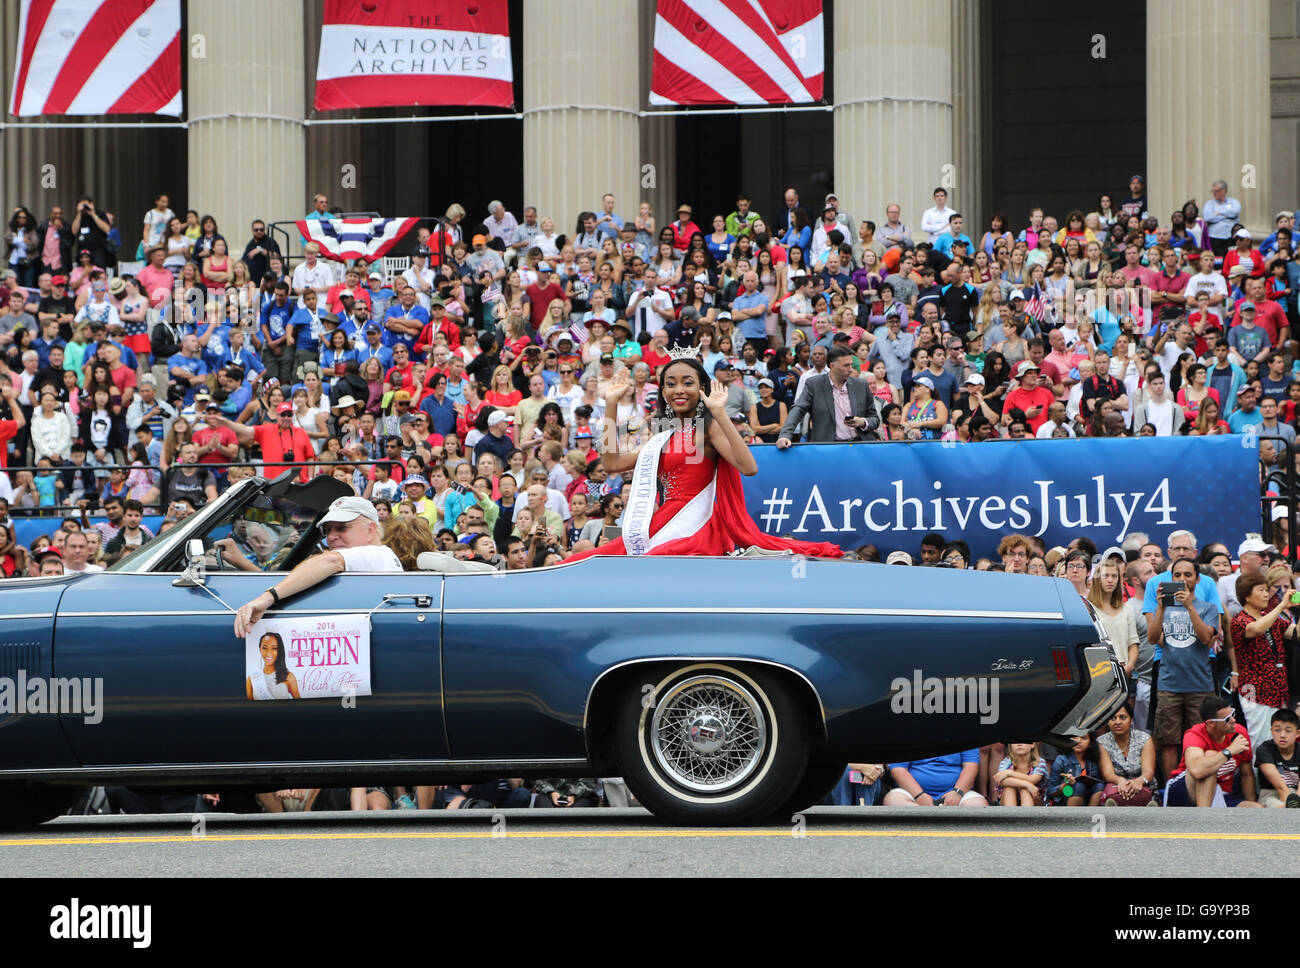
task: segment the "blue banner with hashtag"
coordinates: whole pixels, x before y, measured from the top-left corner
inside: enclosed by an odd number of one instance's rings
[[[883,553],[901,549],[917,557],[922,536],[933,531],[947,540],[965,539],[975,557],[994,556],[1001,537],[1014,532],[1039,536],[1048,548],[1085,535],[1101,549],[1120,544],[1128,533],[1142,532],[1165,548],[1170,531],[1191,530],[1201,545],[1222,540],[1234,551],[1245,533],[1261,531],[1259,484],[1260,440],[1248,434],[1204,437],[1061,439],[960,443],[805,444],[782,451],[772,446],[754,446],[759,474],[743,479],[748,510],[763,532],[805,540],[833,542],[848,550],[872,543]]]

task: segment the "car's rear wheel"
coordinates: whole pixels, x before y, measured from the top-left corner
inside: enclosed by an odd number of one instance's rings
[[[0,788],[0,830],[21,830],[30,829],[65,813],[76,799],[80,791],[75,788],[47,787]]]
[[[731,825],[762,822],[789,799],[804,775],[812,742],[808,719],[796,692],[780,675],[764,669],[742,669],[728,665],[709,663],[680,667],[662,678],[652,689],[628,688],[619,714],[616,743],[624,777],[639,801],[658,817],[678,823]]]

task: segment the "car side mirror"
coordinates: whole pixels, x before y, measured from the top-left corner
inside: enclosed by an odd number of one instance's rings
[[[187,563],[180,577],[173,581],[174,587],[202,587],[206,585],[206,561],[202,539],[193,538],[186,541],[186,553]]]

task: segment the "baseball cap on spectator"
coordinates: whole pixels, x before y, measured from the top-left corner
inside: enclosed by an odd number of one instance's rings
[[[970,386],[970,385],[983,386],[986,384],[985,378],[981,374],[973,373],[966,378],[965,385]]]
[[[341,290],[338,295],[340,299],[345,297],[350,298],[355,298],[355,295],[352,289],[346,288]]]
[[[393,393],[393,402],[409,402],[411,399],[411,395],[409,391],[405,390],[399,390]]]
[[[578,439],[592,439],[594,435],[588,426],[585,428],[578,428],[573,435],[575,440]]]
[[[914,379],[914,384],[924,385],[933,392],[935,386],[933,380],[927,376],[921,376]]]
[[[1021,289],[1013,289],[1008,297],[1008,302],[1018,299],[1024,301],[1026,297]]]
[[[1017,366],[1015,373],[1017,379],[1023,377],[1027,372],[1032,371],[1039,372],[1039,367],[1031,360],[1022,360]]]
[[[277,407],[277,415],[292,414],[293,412],[293,406],[289,401],[284,401]]]
[[[437,296],[432,296],[429,301],[431,306],[445,307],[445,303],[444,300]]]
[[[808,278],[809,274],[805,271],[801,269],[797,269],[790,274],[790,279],[795,280],[803,278]]]
[[[1276,552],[1276,547],[1272,544],[1265,543],[1259,535],[1251,534],[1239,545],[1238,554],[1238,558],[1245,553],[1255,553]]]
[[[424,476],[417,474],[408,475],[402,482],[402,486],[405,487],[411,484],[419,484],[428,487],[428,481]]]
[[[211,393],[206,387],[201,387],[195,392],[194,399],[195,403],[200,400],[211,400]]]
[[[886,560],[886,565],[902,565],[911,566],[913,562],[912,556],[906,551],[899,550],[890,553]]]
[[[765,387],[774,388],[774,384],[773,381],[765,377],[758,380],[757,385],[759,387]]]
[[[479,234],[472,237],[472,245],[486,244],[487,240],[486,235]]]
[[[573,337],[567,333],[562,333],[558,338],[556,342],[557,345],[568,342],[572,348],[574,342]]]
[[[67,282],[67,277],[61,274],[60,275],[56,275],[51,278],[51,286],[66,286]]]
[[[431,254],[431,250],[427,246],[421,245],[414,250],[414,255],[425,257],[429,256]]]
[[[382,282],[384,277],[381,272],[377,271],[372,271],[368,276],[369,279],[378,279]]]
[[[613,356],[609,354],[603,354],[599,359],[600,364],[612,364],[614,360]]]
[[[1252,312],[1256,311],[1255,303],[1251,301],[1244,301],[1240,304],[1239,308],[1241,312]]]
[[[1235,233],[1235,237],[1239,239],[1245,239],[1249,240],[1253,239],[1251,232],[1245,228],[1241,228]]]
[[[1271,514],[1271,520],[1275,521],[1286,518],[1288,516],[1289,510],[1285,505],[1280,504],[1273,507]]]
[[[680,317],[682,320],[691,319],[697,319],[699,316],[699,312],[697,308],[693,306],[684,306],[681,311]]]
[[[415,423],[417,420],[416,416],[408,413],[400,418],[399,422],[399,426],[402,426]]]
[[[347,523],[352,521],[359,517],[364,517],[374,523],[379,524],[379,518],[377,510],[373,504],[365,498],[354,496],[346,496],[339,498],[332,502],[326,514],[320,521],[319,525],[332,522]]]
[[[49,545],[34,554],[35,560],[39,561],[48,556],[53,555],[62,560],[63,556],[61,551],[53,545]]]
[[[725,310],[717,314],[716,319],[719,320],[725,319],[730,321],[733,318],[730,312]]]
[[[724,359],[715,364],[713,371],[715,374],[721,370],[728,369],[734,369],[733,364]]]
[[[543,260],[538,263],[537,268],[537,272],[549,272],[553,270],[549,263]]]
[[[487,425],[491,427],[504,423],[508,420],[508,415],[502,410],[496,410],[488,416]]]
[[[141,376],[140,376],[138,381],[140,385],[150,385],[156,387],[157,383],[156,379],[152,373],[147,373]]]
[[[115,277],[109,285],[109,292],[114,295],[119,295],[125,292],[126,288],[126,282],[120,277]]]

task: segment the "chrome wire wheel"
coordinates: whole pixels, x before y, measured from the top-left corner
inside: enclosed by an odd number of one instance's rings
[[[702,793],[721,794],[743,784],[760,765],[767,751],[768,731],[760,703],[749,689],[732,679],[720,676],[703,675],[679,681],[657,701],[650,729],[650,739],[654,756],[665,777],[683,788]]]

